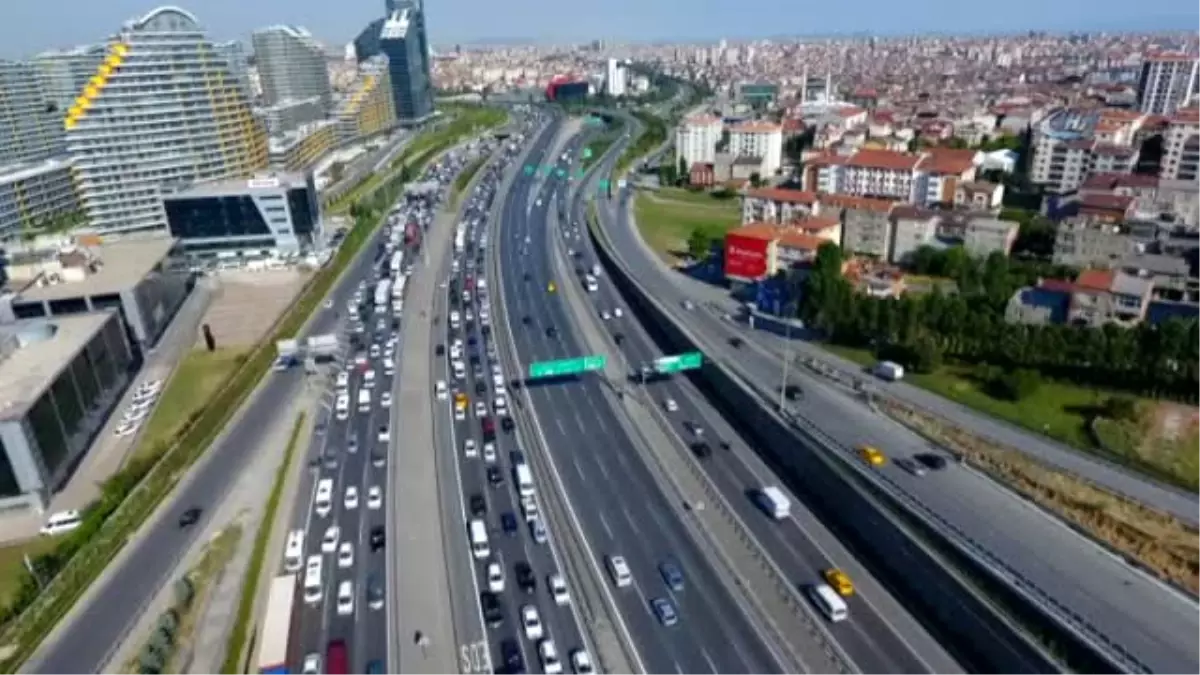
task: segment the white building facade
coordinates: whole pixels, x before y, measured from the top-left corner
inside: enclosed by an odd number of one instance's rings
[[[689,168],[696,163],[715,163],[716,149],[722,138],[723,123],[720,118],[713,116],[698,116],[686,119],[677,129],[675,147],[677,164],[682,158]]]
[[[760,172],[764,178],[775,175],[782,165],[782,128],[778,124],[763,122],[755,122],[735,126],[730,130],[729,152],[738,157],[756,157],[762,159]]]

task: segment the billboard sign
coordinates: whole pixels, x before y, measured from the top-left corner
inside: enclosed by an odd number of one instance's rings
[[[726,236],[724,257],[725,269],[725,276],[732,279],[750,281],[760,279],[768,275],[768,260],[769,248],[773,243],[769,240],[753,237],[749,237],[731,233]]]

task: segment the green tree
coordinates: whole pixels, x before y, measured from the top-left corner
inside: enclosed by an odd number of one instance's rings
[[[763,180],[761,174],[757,172],[751,174],[749,181],[751,186],[757,188],[763,186]]]
[[[690,180],[690,166],[686,158],[681,155],[678,161],[677,176],[684,180]]]
[[[711,236],[701,228],[694,228],[691,233],[687,242],[688,252],[691,257],[696,260],[703,260],[707,259],[711,252],[713,244]]]

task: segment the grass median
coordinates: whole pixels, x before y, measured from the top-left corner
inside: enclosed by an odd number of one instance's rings
[[[54,553],[44,554],[37,562],[53,563],[55,572],[42,589],[27,580],[20,607],[9,609],[0,636],[0,669],[12,673],[30,656],[171,491],[228,424],[273,364],[276,341],[295,336],[344,270],[382,222],[385,210],[367,210],[355,217],[355,223],[331,263],[313,275],[297,299],[255,348],[237,358],[233,372],[206,405],[185,422],[161,457],[141,462],[133,462],[106,483],[100,501],[90,510],[83,526],[63,539]],[[458,127],[457,134],[447,134],[445,127],[430,134],[438,136],[432,146],[425,142],[424,157],[431,157],[431,147],[447,147],[480,128],[474,124]],[[501,111],[482,119],[506,120],[506,113]],[[403,186],[393,184],[391,192],[399,193]]]
[[[452,193],[451,204],[457,206],[461,200],[463,193],[475,175],[486,162],[488,158],[482,157],[470,162],[455,180]]]

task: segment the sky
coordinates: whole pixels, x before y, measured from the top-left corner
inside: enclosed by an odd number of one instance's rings
[[[1031,30],[1072,31],[1197,29],[1200,16],[1196,0],[1004,0],[985,2],[974,0],[857,0],[852,4],[816,2],[809,0],[746,0],[742,3],[703,0],[426,0],[427,25],[434,45],[503,41],[569,42],[596,39],[612,41],[673,41],[762,38],[794,35],[954,33],[995,33]],[[384,0],[136,0],[0,0],[0,58],[17,59],[48,49],[102,41],[118,30],[123,22],[164,4],[174,4],[193,13],[216,40],[247,39],[253,28],[282,23],[304,26],[328,44],[345,45],[370,19],[383,14]],[[829,6],[853,7],[853,11],[832,11]]]

